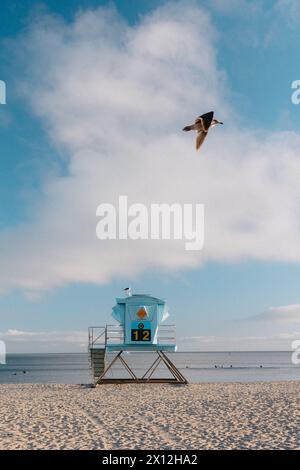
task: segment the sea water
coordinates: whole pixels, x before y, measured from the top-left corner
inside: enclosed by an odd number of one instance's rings
[[[213,382],[242,382],[267,381],[300,380],[300,366],[292,364],[292,352],[277,352],[185,352],[167,353],[170,358],[190,383]],[[83,384],[91,382],[88,354],[83,353],[65,354],[7,354],[7,364],[0,365],[0,383],[48,383]],[[156,356],[151,353],[138,354],[134,353],[124,353],[123,357],[137,375],[141,376],[154,360]],[[110,373],[110,377],[127,377],[126,373],[121,364],[117,363]],[[156,372],[156,376],[166,376],[170,374],[160,366]],[[113,355],[109,355],[108,360],[112,359]]]

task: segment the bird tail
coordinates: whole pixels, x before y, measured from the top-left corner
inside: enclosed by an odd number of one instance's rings
[[[185,131],[189,131],[194,129],[194,125],[190,125],[185,127],[181,130]]]

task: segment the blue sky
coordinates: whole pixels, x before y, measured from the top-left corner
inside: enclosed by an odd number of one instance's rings
[[[72,142],[72,129],[63,126],[69,115],[62,105],[58,112],[50,107],[48,97],[61,103],[65,92],[56,64],[50,36],[43,37],[39,45],[36,39],[42,21],[46,21],[62,47],[57,52],[58,60],[62,60],[63,54],[75,55],[66,71],[82,70],[81,56],[76,63],[77,39],[90,48],[95,47],[96,41],[111,34],[107,49],[114,55],[119,32],[113,22],[107,33],[95,32],[95,40],[72,28],[81,12],[93,11],[108,2],[92,0],[59,2],[47,0],[38,7],[31,1],[2,0],[1,5],[1,33],[0,78],[7,84],[7,104],[0,106],[0,230],[2,234],[3,270],[0,281],[0,332],[11,350],[63,350],[67,347],[60,340],[54,345],[47,341],[47,332],[85,331],[88,325],[110,322],[110,311],[115,298],[128,283],[138,292],[147,292],[167,299],[183,350],[189,345],[196,349],[288,349],[291,341],[299,336],[299,306],[300,256],[293,249],[299,242],[296,228],[290,240],[270,236],[268,227],[252,235],[260,242],[254,248],[252,242],[238,250],[239,239],[230,237],[220,229],[219,238],[205,252],[205,260],[172,262],[164,258],[167,247],[155,255],[165,260],[156,263],[143,256],[132,261],[138,266],[134,270],[108,266],[107,273],[101,271],[103,253],[97,260],[98,268],[94,266],[84,244],[88,237],[75,243],[69,258],[73,260],[64,273],[65,264],[54,275],[51,257],[58,247],[62,249],[61,238],[81,230],[80,222],[50,235],[47,224],[40,221],[45,217],[51,220],[60,209],[59,204],[75,173],[77,180],[82,171],[87,190],[95,183],[77,158],[85,144]],[[291,82],[300,78],[299,44],[300,40],[300,8],[293,0],[256,1],[234,0],[225,2],[216,1],[178,2],[186,10],[193,8],[200,12],[192,28],[208,42],[207,47],[214,55],[214,59],[208,58],[208,70],[216,71],[215,82],[209,86],[200,74],[204,61],[200,48],[199,64],[186,65],[193,80],[185,85],[189,88],[207,88],[204,109],[200,100],[196,103],[191,119],[211,105],[226,123],[225,143],[236,138],[231,151],[239,163],[246,153],[249,136],[258,136],[252,153],[271,154],[266,166],[271,175],[280,168],[286,179],[282,183],[283,211],[293,205],[289,219],[278,217],[278,223],[295,226],[299,207],[298,190],[289,191],[300,168],[297,160],[300,118],[300,107],[291,104]],[[127,25],[129,33],[139,37],[134,48],[141,47],[148,38],[147,21],[160,27],[160,18],[167,14],[181,25],[174,1],[160,14],[163,1],[117,1],[108,3],[117,10],[111,16]],[[212,214],[224,195],[223,189],[216,195],[201,189],[199,197],[203,197],[209,217],[221,219],[222,213]],[[260,184],[256,187],[255,160],[250,154],[247,161],[249,168],[249,194],[269,185],[269,177],[264,181],[259,173]],[[214,143],[209,141],[206,155],[187,155],[187,167],[193,159],[206,159],[204,165],[223,144],[219,133]],[[250,319],[267,311],[272,307],[283,307],[280,318],[262,325]],[[246,213],[255,224],[256,214],[249,205],[251,200],[245,196],[245,203],[236,209],[241,220]],[[216,169],[227,178],[226,155],[220,151],[220,159],[216,163]],[[26,332],[41,332],[41,342],[33,346]],[[106,147],[96,139],[88,144],[90,153]],[[187,90],[190,96],[182,121],[192,112],[191,102],[195,91]],[[120,183],[113,181],[105,198],[118,193]],[[285,306],[293,306],[293,321],[284,321]],[[166,75],[173,70],[172,60],[166,61],[162,70]],[[36,256],[34,268],[24,254],[27,250]],[[227,188],[236,177],[230,166],[228,170]],[[235,205],[239,197],[238,188],[233,191],[231,205]],[[74,341],[68,349],[80,350],[84,347]],[[93,70],[93,74],[108,74],[107,69]],[[280,154],[272,167],[272,151]],[[263,208],[268,196],[259,192]],[[270,187],[279,198],[282,188]],[[182,155],[177,155],[175,168],[181,165]],[[180,116],[175,115],[174,126],[181,125]],[[136,75],[127,78],[129,85],[136,82]],[[205,170],[215,178],[214,170],[207,166]],[[120,174],[112,169],[107,171],[109,175]],[[76,275],[76,268],[83,271],[85,275]],[[49,67],[41,57],[49,57]],[[280,240],[286,245],[280,253]],[[115,161],[122,166],[122,155]],[[120,265],[125,254],[120,250]],[[48,71],[53,82],[47,82]],[[273,207],[270,200],[265,210]],[[141,88],[141,96],[149,90]],[[56,98],[56,89],[63,93]],[[94,214],[95,205],[88,208]],[[270,228],[276,219],[270,218]],[[136,251],[130,244],[127,250]],[[113,110],[110,119],[116,119]],[[280,159],[286,154],[286,163]],[[39,286],[39,271],[42,279]],[[243,237],[242,231],[236,236]]]

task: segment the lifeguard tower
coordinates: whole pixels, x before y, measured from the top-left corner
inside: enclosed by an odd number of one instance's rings
[[[175,342],[175,325],[162,324],[169,317],[165,301],[149,295],[141,294],[131,295],[129,288],[126,297],[116,298],[116,304],[112,310],[112,316],[118,323],[114,325],[107,325],[103,327],[89,327],[89,350],[91,367],[94,384],[131,382],[138,383],[165,383],[174,382],[187,385],[187,381],[165,352],[175,352],[177,348]],[[137,376],[133,365],[129,365],[122,353],[137,352],[152,357],[155,352],[155,359],[145,371],[142,376]],[[124,378],[111,377],[112,367],[118,360],[127,371],[128,377]],[[169,372],[169,377],[152,377],[161,363],[165,365]],[[114,356],[110,361],[108,356],[112,356],[115,352]]]

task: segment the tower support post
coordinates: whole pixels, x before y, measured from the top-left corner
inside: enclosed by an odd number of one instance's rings
[[[161,350],[157,350],[156,352],[158,356],[146,371],[142,377],[138,377],[122,356],[123,350],[118,352],[118,353],[95,381],[95,385],[111,383],[167,383],[188,384],[188,382],[168,356]],[[111,370],[112,366],[118,361],[120,361],[124,368],[128,372],[130,377],[126,378],[107,377],[107,373]],[[171,375],[171,377],[162,377],[154,378],[153,375],[160,363],[164,363]]]

